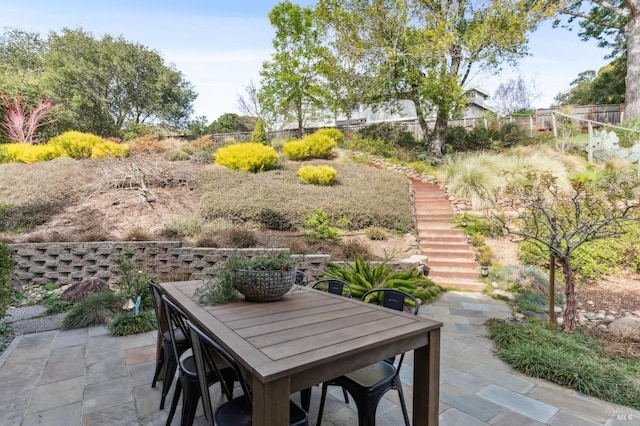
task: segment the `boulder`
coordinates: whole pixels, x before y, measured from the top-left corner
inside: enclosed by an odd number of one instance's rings
[[[103,280],[96,278],[88,278],[72,285],[61,294],[60,299],[67,302],[76,303],[83,300],[90,295],[102,292],[110,291],[108,284]]]
[[[615,333],[622,336],[640,336],[640,318],[633,316],[627,316],[618,319],[612,322],[608,326],[609,332]]]

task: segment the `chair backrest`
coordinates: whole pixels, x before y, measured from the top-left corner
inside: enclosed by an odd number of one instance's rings
[[[338,279],[324,279],[326,280],[321,280],[313,284],[312,288],[323,290],[329,293],[339,295],[343,295],[346,297],[351,297],[352,289],[349,283]]]
[[[362,301],[369,302],[375,301],[387,308],[404,311],[406,306],[412,309],[414,315],[417,315],[419,308],[419,304],[416,298],[412,295],[403,291],[389,288],[378,288],[366,292],[361,298]]]
[[[160,286],[149,279],[148,284],[150,286],[152,303],[156,315],[156,319],[159,324],[160,321],[160,308],[162,301],[162,295],[164,295],[164,292]]]
[[[219,364],[221,363],[215,361],[215,354],[222,358],[226,363],[233,371],[237,380],[239,381],[247,403],[247,410],[251,411],[252,407],[251,393],[246,383],[243,378],[241,370],[232,355],[228,353],[225,349],[214,340],[208,336],[196,325],[192,321],[187,321],[187,325],[190,331],[190,336],[192,343],[193,353],[195,360],[197,374],[200,387],[205,415],[212,425],[214,417],[206,377],[206,371],[214,371],[218,378],[223,377]],[[229,398],[233,393],[233,389],[229,389],[226,380],[219,380],[225,395]]]
[[[413,308],[413,315],[417,315],[419,308],[418,300],[412,295],[403,291],[389,288],[378,288],[366,292],[361,298],[362,301],[369,302],[380,302],[380,297],[382,297],[382,306],[399,311],[404,312],[405,306]],[[403,352],[396,368],[396,375],[399,375],[400,369],[405,355]],[[394,364],[395,360],[395,357],[384,360],[390,364]]]
[[[190,348],[192,344],[190,334],[187,324],[189,317],[187,313],[166,297],[166,295],[162,295],[162,299],[167,317],[169,327],[168,327],[171,339],[173,349],[176,361],[180,359],[180,354],[178,351],[176,343],[176,334],[177,330],[180,330],[184,336]]]
[[[308,284],[308,278],[305,272],[301,270],[296,270],[295,283],[296,284],[300,285],[305,286]]]

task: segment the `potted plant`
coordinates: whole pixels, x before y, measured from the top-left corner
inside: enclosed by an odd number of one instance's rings
[[[289,252],[275,251],[263,255],[252,257],[234,255],[235,258],[230,260],[233,264],[232,283],[234,288],[239,292],[244,295],[246,300],[251,301],[262,302],[278,300],[291,289],[295,282],[296,270],[296,262],[291,256]]]

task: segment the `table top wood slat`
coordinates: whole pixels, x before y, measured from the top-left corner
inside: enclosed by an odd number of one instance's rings
[[[250,318],[243,318],[236,320],[232,320],[217,317],[228,326],[233,329],[239,329],[264,324],[278,322],[287,320],[295,323],[297,319],[305,318],[311,315],[329,312],[333,312],[347,309],[354,306],[346,301],[336,303],[336,302],[331,303],[323,300],[323,304],[319,306],[315,306],[311,308],[307,308],[296,303],[292,303],[289,311],[276,313],[270,312],[265,312],[265,314],[260,316],[254,316]]]
[[[356,314],[361,313],[360,315],[343,311],[318,314],[305,318],[306,324],[301,326],[290,321],[284,321],[273,323],[242,329],[237,329],[238,334],[245,338],[258,347],[289,340],[293,340],[301,337],[323,333],[340,328],[357,326],[364,323],[382,318],[384,315],[378,312],[371,312],[359,307],[353,307],[352,309]],[[344,321],[347,316],[349,321]]]

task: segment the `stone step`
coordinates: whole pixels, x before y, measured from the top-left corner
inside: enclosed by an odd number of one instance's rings
[[[463,260],[475,260],[475,255],[472,251],[468,249],[462,250],[447,250],[429,249],[427,250],[423,250],[423,254],[429,259],[448,259],[453,258]]]
[[[436,284],[444,288],[451,288],[459,290],[468,291],[483,291],[487,285],[479,281],[473,280],[460,280],[444,278],[431,278]]]
[[[431,234],[433,235],[446,236],[461,236],[466,239],[463,231],[459,229],[444,228],[442,229],[431,229],[427,227],[419,227],[419,229],[424,229],[424,231],[419,234],[427,236]]]
[[[433,234],[429,234],[425,235],[424,233],[419,233],[420,242],[423,244],[427,244],[432,242],[439,243],[447,243],[466,244],[466,238],[462,235]]]
[[[478,279],[480,275],[479,267],[478,270],[466,270],[451,268],[430,268],[428,277],[436,281],[436,278],[445,278],[464,279],[471,280]]]
[[[447,258],[428,257],[426,265],[432,268],[437,269],[442,268],[453,269],[474,270],[477,272],[479,269],[478,263],[471,259]]]
[[[453,242],[424,242],[420,241],[420,248],[424,251],[428,251],[432,249],[439,250],[471,250],[466,242],[459,243]]]

